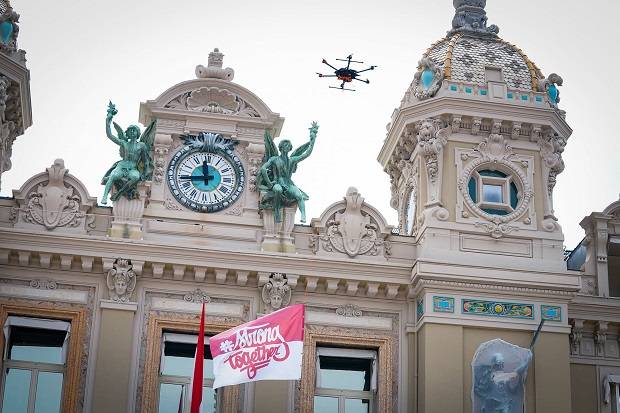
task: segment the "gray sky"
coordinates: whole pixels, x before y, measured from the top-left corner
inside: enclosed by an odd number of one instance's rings
[[[235,82],[255,92],[271,109],[286,118],[282,135],[301,145],[306,139],[310,121],[317,120],[321,124],[314,154],[299,167],[295,182],[310,195],[308,217],[318,217],[325,207],[342,198],[348,186],[356,186],[369,203],[378,208],[393,225],[397,223],[396,212],[389,207],[389,180],[376,160],[386,133],[385,127],[411,81],[421,54],[450,28],[453,11],[451,0],[315,1],[265,0],[261,1],[167,0],[54,0],[13,0],[14,9],[21,14],[19,46],[26,50],[30,70],[34,125],[13,144],[13,169],[2,176],[2,195],[9,195],[27,179],[50,165],[55,158],[63,158],[71,173],[84,182],[93,196],[102,197],[101,177],[118,156],[117,147],[105,137],[104,121],[108,99],[113,99],[119,110],[116,121],[123,126],[137,122],[139,103],[154,98],[174,84],[193,78],[196,64],[206,64],[208,54],[215,46],[225,53],[224,66],[235,69]],[[600,211],[617,198],[620,191],[620,146],[616,123],[620,117],[616,68],[620,67],[617,18],[620,13],[620,2],[613,0],[518,0],[488,0],[489,23],[498,24],[502,38],[522,48],[546,75],[555,71],[564,77],[560,105],[574,131],[564,154],[566,169],[559,177],[555,192],[555,209],[570,249],[584,236],[578,222],[592,211]],[[344,57],[348,54],[380,67],[369,75],[371,85],[359,85],[355,94],[328,89],[329,81],[316,78],[315,72],[323,69],[320,58]]]

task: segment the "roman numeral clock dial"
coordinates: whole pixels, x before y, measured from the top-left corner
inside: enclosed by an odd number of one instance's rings
[[[178,202],[191,209],[200,212],[215,212],[225,209],[237,201],[243,191],[245,180],[243,165],[233,149],[236,142],[225,138],[218,134],[202,133],[197,136],[188,136],[182,137],[186,144],[173,157],[168,168],[168,183],[171,192]]]

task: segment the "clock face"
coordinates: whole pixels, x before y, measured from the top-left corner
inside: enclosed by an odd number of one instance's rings
[[[173,156],[168,168],[167,178],[171,193],[182,205],[199,212],[214,212],[222,210],[233,204],[242,194],[245,182],[245,175],[242,163],[236,154],[230,149],[222,149],[212,152],[185,146]]]
[[[412,235],[414,227],[415,219],[415,211],[416,207],[415,198],[415,194],[413,190],[411,190],[408,197],[406,207],[406,227],[407,235]]]

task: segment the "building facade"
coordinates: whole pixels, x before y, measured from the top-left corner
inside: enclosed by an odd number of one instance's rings
[[[3,352],[0,394],[2,412],[38,412],[45,405],[49,412],[189,412],[190,382],[201,303],[206,303],[206,331],[209,336],[290,304],[306,304],[306,323],[301,381],[266,381],[214,390],[208,350],[204,384],[204,412],[472,412],[472,358],[481,343],[497,338],[527,348],[539,323],[545,319],[525,386],[526,411],[541,413],[599,413],[618,412],[620,376],[620,278],[619,269],[620,203],[581,221],[587,236],[566,262],[561,228],[553,213],[553,188],[563,168],[562,153],[572,132],[559,105],[560,75],[544,75],[522,50],[498,37],[498,27],[487,24],[484,0],[454,0],[455,14],[450,32],[424,52],[411,84],[391,119],[378,159],[391,181],[391,206],[398,211],[399,223],[393,227],[353,186],[308,225],[294,224],[295,207],[284,208],[280,221],[270,209],[260,209],[261,185],[257,176],[265,155],[264,132],[277,138],[285,120],[250,90],[233,82],[234,70],[223,67],[223,54],[214,49],[206,66],[197,66],[195,79],[178,83],[140,106],[140,123],[152,125],[152,174],[131,197],[112,198],[113,207],[102,206],[60,158],[0,202],[0,342]],[[191,191],[216,181],[226,200],[201,198]],[[192,176],[203,160],[220,156],[223,167]]]

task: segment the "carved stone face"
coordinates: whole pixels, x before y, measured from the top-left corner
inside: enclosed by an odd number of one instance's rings
[[[279,288],[275,288],[277,289],[273,289],[270,295],[271,308],[275,309],[279,309],[282,305],[282,297],[279,293],[281,292]]]
[[[124,278],[120,277],[116,277],[114,284],[115,293],[119,296],[122,296],[126,294],[127,290],[127,282]]]

